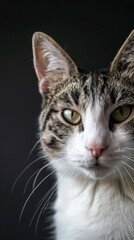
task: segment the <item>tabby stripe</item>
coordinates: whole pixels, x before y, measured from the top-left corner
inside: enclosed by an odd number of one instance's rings
[[[79,105],[79,101],[80,93],[79,94],[78,90],[72,90],[70,94],[73,99],[75,104],[78,105]]]
[[[49,120],[52,113],[55,112],[55,113],[59,111],[54,110],[56,109],[51,108],[48,112],[45,119],[42,129],[42,131],[45,131],[46,127],[46,124],[48,120]]]
[[[60,143],[58,142],[63,143],[61,139],[56,137],[57,136],[52,135],[54,136],[51,136],[51,138],[49,142],[50,143],[44,143],[50,148],[56,148],[54,147],[58,148],[59,144]],[[58,144],[57,145],[57,143],[58,143]]]

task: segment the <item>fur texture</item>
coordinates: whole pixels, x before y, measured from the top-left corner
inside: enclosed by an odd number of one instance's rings
[[[103,72],[92,71],[86,72],[80,70],[79,68],[63,49],[50,37],[44,33],[36,32],[33,36],[33,48],[34,66],[39,82],[39,89],[42,96],[42,108],[39,120],[40,137],[43,155],[46,156],[52,167],[56,171],[57,181],[57,197],[54,208],[55,212],[54,221],[56,229],[56,240],[134,240],[134,32],[133,30],[117,54],[107,71]]]

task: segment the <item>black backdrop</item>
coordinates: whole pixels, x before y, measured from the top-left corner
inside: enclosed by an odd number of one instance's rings
[[[60,43],[80,66],[89,69],[96,69],[106,67],[111,61],[119,48],[134,26],[134,6],[133,1],[116,1],[116,3],[107,1],[99,1],[101,2],[84,0],[74,1],[56,1],[52,0],[36,1],[31,3],[18,1],[18,4],[11,1],[5,0],[0,10],[0,114],[0,118],[1,122],[0,127],[0,151],[1,149],[0,160],[1,164],[0,171],[0,179],[1,187],[0,196],[1,202],[0,206],[1,210],[0,217],[0,234],[2,234],[1,240],[22,240],[47,239],[46,230],[42,227],[48,225],[45,221],[46,217],[40,219],[37,234],[35,237],[35,225],[37,216],[29,229],[29,222],[33,215],[37,203],[47,191],[53,182],[53,178],[49,178],[36,192],[31,198],[25,209],[21,222],[19,222],[19,216],[24,203],[30,192],[31,187],[30,182],[27,188],[25,196],[23,196],[23,191],[29,178],[39,166],[34,165],[21,176],[14,189],[13,194],[11,194],[11,189],[16,178],[25,167],[37,158],[37,150],[34,151],[27,162],[25,161],[29,153],[36,141],[37,123],[37,119],[40,109],[41,99],[38,90],[37,79],[33,67],[31,42],[32,34],[36,31],[42,31],[52,36],[56,41]],[[48,172],[43,172],[44,175]],[[43,178],[42,175],[39,180]]]

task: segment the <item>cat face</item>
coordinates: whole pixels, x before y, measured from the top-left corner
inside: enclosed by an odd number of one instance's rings
[[[128,38],[116,56],[109,69],[105,72],[88,72],[80,71],[73,61],[55,41],[48,36],[42,33],[35,33],[33,37],[33,45],[34,65],[39,81],[39,88],[43,101],[39,122],[41,142],[43,153],[52,164],[55,169],[59,172],[76,177],[79,176],[92,179],[99,179],[121,175],[132,171],[134,163],[132,159],[134,154],[134,93],[134,30]]]

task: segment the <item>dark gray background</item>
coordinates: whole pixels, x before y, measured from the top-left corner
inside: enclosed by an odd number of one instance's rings
[[[28,162],[24,162],[36,141],[37,123],[37,119],[40,109],[41,99],[38,90],[37,79],[33,67],[31,42],[32,34],[36,31],[42,31],[52,36],[76,61],[82,67],[88,69],[95,69],[107,67],[112,60],[120,46],[134,27],[134,6],[133,1],[110,1],[99,1],[85,1],[87,0],[75,1],[59,1],[45,0],[41,1],[24,2],[18,1],[18,4],[11,1],[4,1],[3,5],[0,10],[0,105],[1,135],[0,137],[1,163],[0,171],[1,193],[0,197],[1,201],[0,208],[1,208],[0,219],[0,234],[2,234],[1,240],[35,240],[35,221],[30,229],[29,222],[35,209],[37,203],[53,182],[52,178],[42,185],[36,193],[31,199],[26,208],[21,222],[19,224],[19,215],[26,198],[30,192],[30,185],[23,197],[23,191],[29,178],[38,166],[27,171],[19,180],[11,196],[11,189],[15,180],[20,173],[29,163],[37,158],[37,152],[35,149]],[[39,223],[39,227],[36,239],[48,239],[46,232],[43,228],[43,225],[47,226],[42,217]]]

